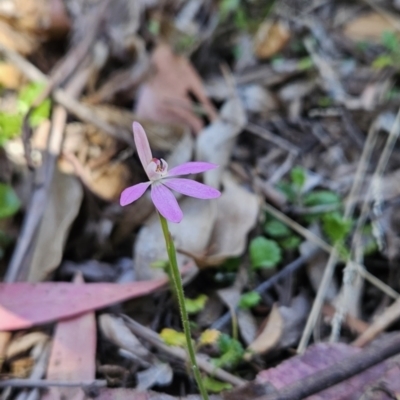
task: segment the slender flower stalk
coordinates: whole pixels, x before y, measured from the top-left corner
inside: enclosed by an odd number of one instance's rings
[[[197,363],[195,352],[192,341],[190,326],[188,315],[185,305],[185,301],[183,287],[180,272],[177,263],[175,246],[170,234],[167,221],[160,213],[159,215],[162,229],[165,240],[169,261],[170,274],[173,280],[173,285],[174,285],[180,311],[183,328],[186,340],[186,344],[190,362],[194,377],[198,386],[201,395],[203,400],[208,400],[209,398],[203,383]]]
[[[150,186],[151,188],[151,198],[158,212],[169,260],[169,274],[178,302],[190,362],[193,373],[203,400],[209,400],[208,395],[203,383],[196,359],[195,351],[192,342],[188,315],[185,305],[183,287],[177,261],[175,247],[168,226],[167,220],[178,224],[183,219],[183,214],[175,197],[170,189],[185,195],[201,199],[211,199],[219,197],[222,193],[211,187],[189,179],[178,178],[176,176],[194,174],[217,168],[217,165],[204,162],[188,162],[175,167],[168,171],[168,165],[165,160],[153,158],[149,143],[143,127],[135,121],[133,127],[134,139],[138,155],[149,181],[129,187],[121,193],[120,202],[122,206],[128,205],[141,197]]]

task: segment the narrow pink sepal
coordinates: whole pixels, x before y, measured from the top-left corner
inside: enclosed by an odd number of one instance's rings
[[[146,172],[147,165],[151,162],[152,158],[152,153],[150,147],[146,134],[142,125],[137,122],[133,122],[133,128],[134,140],[138,155],[143,167]]]
[[[133,186],[127,188],[121,193],[120,200],[120,205],[123,206],[127,205],[135,201],[141,197],[144,193],[151,183],[152,182],[147,182],[143,183],[140,183]]]
[[[169,188],[179,193],[189,196],[201,199],[211,199],[220,197],[221,193],[214,188],[190,179],[176,178],[171,178],[169,179],[163,179],[162,183]]]
[[[176,199],[172,193],[168,188],[163,186],[160,182],[152,185],[151,193],[151,197],[154,204],[157,209],[163,217],[170,221],[175,223],[179,223],[183,218],[183,214]]]
[[[175,176],[192,174],[204,172],[219,167],[217,166],[219,165],[206,162],[200,162],[194,161],[196,162],[188,162],[177,166],[173,168],[169,171],[167,176]]]

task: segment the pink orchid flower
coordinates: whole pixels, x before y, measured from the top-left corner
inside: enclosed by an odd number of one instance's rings
[[[218,198],[221,194],[219,191],[211,187],[190,179],[176,178],[176,176],[200,173],[216,168],[218,165],[205,162],[188,162],[177,166],[168,171],[168,165],[165,160],[153,158],[149,143],[145,132],[142,126],[138,123],[134,121],[133,126],[134,140],[139,158],[148,177],[149,181],[126,188],[121,194],[120,201],[121,206],[127,205],[139,199],[145,192],[150,185],[151,187],[151,197],[154,204],[161,215],[171,222],[179,223],[183,217],[182,211],[175,197],[170,189],[185,195],[201,199],[209,199]]]

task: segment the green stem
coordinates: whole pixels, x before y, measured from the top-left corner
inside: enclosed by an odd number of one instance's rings
[[[203,383],[197,363],[195,352],[192,341],[189,320],[185,305],[185,301],[183,287],[179,269],[177,263],[175,246],[169,231],[167,220],[159,213],[159,216],[165,240],[168,255],[170,264],[170,274],[172,277],[179,306],[183,328],[186,340],[189,357],[194,376],[203,400],[209,400],[208,395]]]

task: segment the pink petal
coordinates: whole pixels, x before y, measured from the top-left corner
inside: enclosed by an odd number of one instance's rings
[[[201,199],[211,199],[220,197],[221,193],[216,189],[206,185],[190,179],[176,178],[171,178],[169,179],[163,179],[162,182],[167,187],[185,195]]]
[[[183,214],[176,199],[170,190],[166,187],[159,183],[152,184],[151,194],[152,200],[155,206],[162,216],[168,220],[172,222],[178,223],[183,219]]]
[[[127,205],[135,201],[142,196],[151,183],[152,182],[146,182],[144,183],[140,183],[133,186],[127,188],[121,193],[120,200],[120,205],[123,206]]]
[[[168,172],[168,176],[172,176],[185,175],[199,173],[207,171],[219,167],[217,166],[219,165],[206,162],[188,162],[177,166],[173,168]]]
[[[137,122],[134,122],[133,125],[134,141],[136,146],[137,152],[143,167],[146,170],[147,165],[150,163],[153,157],[147,137],[142,125]]]

